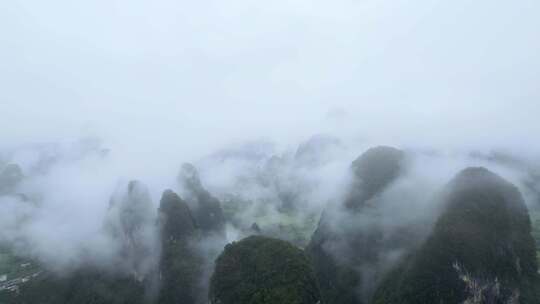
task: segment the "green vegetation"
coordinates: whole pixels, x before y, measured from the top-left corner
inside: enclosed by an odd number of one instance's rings
[[[200,282],[202,273],[203,261],[191,246],[190,242],[196,239],[197,235],[197,227],[186,202],[181,199],[178,195],[170,190],[166,190],[163,194],[160,204],[160,219],[162,246],[162,252],[160,264],[160,290],[158,302],[164,304],[173,304],[177,303],[188,304],[197,303],[201,296]]]
[[[348,196],[345,202],[346,207],[352,209],[356,209],[364,207],[365,203],[379,193],[398,177],[402,170],[402,167],[405,156],[403,151],[391,147],[379,146],[368,150],[359,157],[352,163],[351,168],[354,176],[353,183]]]
[[[305,247],[308,245],[310,238],[317,226],[317,214],[305,214],[299,215],[294,211],[285,213],[281,212],[277,215],[269,215],[268,213],[254,217],[255,221],[262,231],[263,235],[288,241],[300,247]]]
[[[353,268],[338,264],[334,256],[333,256],[324,249],[322,245],[317,246],[311,246],[307,248],[307,250],[313,262],[320,287],[322,297],[325,303],[338,304],[349,304],[362,303],[357,292],[361,282],[357,273]]]
[[[19,292],[0,293],[0,303],[5,304],[57,304],[61,303],[80,304],[140,304],[145,303],[145,297],[143,284],[129,278],[123,278],[93,271],[81,271],[65,277],[61,277],[51,274],[41,276],[21,286]]]
[[[122,269],[134,275],[138,280],[142,280],[154,269],[157,262],[157,232],[155,220],[155,211],[148,191],[145,185],[138,181],[132,180],[128,184],[126,189],[116,193],[111,197],[108,211],[104,227],[106,232],[120,248],[120,261],[117,262],[117,268]]]
[[[359,271],[365,267],[371,267],[372,279],[375,280],[378,273],[376,267],[380,263],[379,259],[380,253],[394,245],[395,240],[382,240],[382,228],[372,227],[368,229],[362,229],[346,231],[335,231],[334,225],[329,225],[330,220],[328,215],[341,208],[341,205],[330,206],[323,215],[309,245],[306,250],[313,261],[315,269],[321,288],[321,293],[325,302],[340,304],[354,304],[363,303],[365,298],[369,297],[370,290],[366,285],[374,282],[363,282]],[[404,157],[404,153],[400,150],[390,147],[381,146],[367,150],[352,163],[350,169],[353,176],[353,180],[343,205],[350,215],[361,217],[366,212],[370,212],[373,206],[369,202],[388,187],[400,175]],[[336,248],[336,244],[340,245],[340,250],[329,248]],[[350,257],[344,262],[343,255]],[[406,240],[406,236],[401,239]]]
[[[27,259],[22,258],[15,255],[9,250],[5,248],[0,247],[0,275],[6,275],[8,281],[20,277],[28,276],[39,271],[39,267],[36,263],[32,263]]]
[[[13,301],[9,300],[14,291],[16,291],[23,285],[38,277],[42,273],[42,269],[39,264],[29,259],[16,256],[8,247],[0,246],[0,303],[12,303]]]
[[[210,256],[201,247],[209,232],[221,231],[226,221],[234,222],[244,208],[253,203],[233,198],[224,201],[223,210],[220,202],[203,189],[194,167],[186,165],[180,179],[189,190],[187,196],[195,202],[197,210],[171,190],[164,191],[160,202],[158,223],[154,218],[149,193],[136,181],[129,182],[127,194],[111,201],[110,218],[105,227],[122,245],[123,261],[110,270],[88,265],[81,265],[60,275],[43,269],[37,263],[15,256],[10,250],[0,247],[0,274],[4,283],[0,282],[0,304],[72,304],[276,304],[399,304],[433,303],[446,304],[460,303],[469,304],[540,304],[540,279],[537,271],[540,258],[540,212],[529,213],[517,188],[484,168],[470,168],[462,171],[449,183],[443,194],[444,207],[430,234],[423,244],[407,247],[401,243],[412,243],[410,227],[399,227],[399,233],[389,233],[381,222],[387,220],[377,208],[382,201],[379,196],[402,172],[403,152],[390,147],[380,147],[369,150],[351,164],[354,179],[343,204],[329,207],[316,226],[316,215],[285,208],[275,211],[270,204],[257,204],[250,233],[260,234],[227,245],[217,259],[207,295]],[[352,222],[370,217],[369,226],[346,225],[342,230],[329,213],[344,207]],[[140,234],[143,225],[160,231],[160,249],[155,242],[144,248]],[[390,271],[382,255],[396,249],[407,252]],[[156,258],[151,266],[141,262],[150,253]],[[306,242],[314,229],[311,242]]]
[[[220,233],[223,232],[225,221],[225,216],[220,201],[209,193],[203,186],[200,180],[198,172],[194,166],[188,163],[182,165],[180,173],[178,177],[178,181],[186,193],[186,199],[190,206],[193,213],[193,216],[200,230],[206,232]]]
[[[240,241],[227,245],[224,251],[217,260],[215,270],[211,279],[210,294],[210,303],[217,304],[273,304],[277,303],[288,304],[314,304],[320,302],[319,288],[310,261],[303,251],[284,241],[260,236],[253,236]]]
[[[531,226],[527,209],[517,188],[484,168],[470,168],[463,171],[449,184],[446,199],[446,209],[438,220],[433,232],[426,242],[416,253],[412,254],[388,276],[379,288],[374,298],[375,304],[412,303],[539,303],[537,264],[534,240],[531,235]]]
[[[145,290],[142,283],[125,276],[120,276],[94,270],[81,270],[61,276],[45,270],[36,262],[15,256],[8,248],[4,247],[0,250],[0,275],[6,274],[8,279],[4,282],[0,282],[0,287],[5,287],[5,289],[0,288],[0,304],[57,304],[61,303],[80,304],[140,304],[145,303]]]
[[[245,210],[257,206],[258,208],[253,216],[254,221],[260,229],[260,233],[266,236],[285,240],[303,248],[307,246],[313,233],[317,227],[319,215],[318,213],[309,213],[296,210],[274,210],[271,202],[255,204],[253,201],[247,201],[237,197],[231,196],[223,201],[223,210],[227,221],[238,227],[242,227],[242,223],[244,219],[240,218]]]
[[[537,261],[540,265],[540,211],[530,212],[531,217],[532,227],[532,235],[535,240]]]

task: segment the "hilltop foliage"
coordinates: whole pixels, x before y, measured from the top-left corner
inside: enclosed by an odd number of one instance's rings
[[[310,261],[303,251],[284,241],[260,236],[252,236],[243,240],[227,245],[224,251],[217,259],[214,273],[211,279],[210,296],[210,302],[214,304],[273,304],[277,303],[298,304],[312,304],[319,303],[320,297],[317,282]]]

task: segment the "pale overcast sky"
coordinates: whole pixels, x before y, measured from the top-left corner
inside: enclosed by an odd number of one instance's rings
[[[112,143],[129,142],[139,145],[157,145],[180,139],[189,146],[203,148],[214,143],[258,137],[289,141],[323,132],[345,133],[387,142],[444,145],[506,145],[521,148],[539,148],[540,112],[540,0],[503,1],[499,0],[454,1],[302,0],[251,1],[113,0],[74,1],[9,0],[0,2],[0,137],[4,145],[68,139],[83,133],[98,134]]]

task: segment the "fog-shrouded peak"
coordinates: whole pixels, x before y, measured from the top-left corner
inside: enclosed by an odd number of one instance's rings
[[[443,194],[444,210],[437,220],[433,231],[425,243],[392,271],[378,289],[374,303],[422,303],[428,301],[460,303],[538,303],[539,299],[537,264],[534,240],[531,235],[531,222],[523,199],[517,187],[487,169],[480,167],[472,167],[463,170],[448,184]]]
[[[382,146],[370,148],[355,160],[353,162],[351,166],[353,177],[350,193],[345,203],[346,206],[353,209],[361,207],[365,202],[381,191],[393,181],[401,172],[405,155],[403,151],[397,149],[392,147]]]
[[[195,166],[189,163],[184,163],[181,167],[178,177],[178,181],[185,191],[187,191],[188,195],[195,195],[199,192],[204,191],[200,179],[199,174]]]
[[[343,202],[336,202],[327,206],[313,235],[307,250],[314,262],[315,270],[318,274],[323,300],[338,303],[366,303],[374,290],[376,283],[387,268],[398,256],[414,247],[419,237],[415,231],[419,228],[400,219],[400,215],[387,212],[385,208],[388,199],[384,197],[385,192],[404,170],[404,152],[395,148],[381,146],[369,149],[353,161],[349,169],[353,174]],[[394,226],[389,228],[386,223],[394,220]],[[365,208],[370,200],[369,208]]]
[[[159,266],[159,290],[158,303],[179,303],[194,304],[199,303],[201,290],[203,289],[200,281],[203,274],[204,259],[196,249],[195,243],[199,238],[198,228],[187,203],[171,190],[165,190],[162,196],[159,209],[160,215],[161,251]]]
[[[204,188],[201,182],[197,169],[192,164],[186,163],[183,164],[179,174],[178,179],[182,193],[184,193],[187,202],[193,212],[193,216],[199,228],[206,232],[222,233],[224,228],[225,220],[222,209],[221,202]]]
[[[372,304],[383,292],[396,299],[406,295],[393,291],[414,290],[427,297],[408,302],[453,304],[493,295],[482,303],[518,301],[529,304],[527,290],[533,290],[534,254],[540,259],[540,24],[538,0],[492,1],[272,0],[196,0],[132,1],[0,0],[0,304],[57,303],[100,302],[91,304],[125,304],[143,292],[145,304],[207,304],[214,262],[226,245],[254,235],[276,239],[298,248],[309,256],[319,287],[321,304]],[[2,296],[37,281],[39,295],[7,302]],[[391,275],[399,278],[403,288],[381,287]],[[532,251],[529,233],[536,241]],[[89,290],[86,296],[72,290]],[[58,296],[48,297],[57,288]]]
[[[176,193],[171,190],[165,190],[161,198],[159,207],[161,227],[162,231],[161,232],[163,239],[172,241],[184,239],[193,235],[197,227],[190,209],[186,202],[179,197]]]
[[[470,167],[463,170],[449,183],[448,190],[448,204],[445,208],[465,208],[467,209],[476,206],[484,210],[492,210],[487,208],[505,209],[509,217],[518,216],[524,219],[528,218],[526,205],[522,196],[517,187],[485,167]],[[486,211],[486,217],[492,216]],[[508,221],[502,220],[501,224]]]
[[[139,181],[133,180],[128,183],[127,187],[124,191],[120,191],[113,196],[110,201],[110,212],[115,211],[120,219],[120,222],[123,233],[129,235],[136,231],[139,227],[139,225],[144,225],[150,222],[154,221],[155,216],[152,201],[147,187]]]
[[[119,259],[119,263],[123,265],[124,270],[133,275],[138,280],[142,280],[153,271],[157,265],[158,257],[158,232],[156,224],[157,215],[148,190],[146,186],[141,182],[136,180],[131,180],[126,187],[120,187],[111,199],[109,208],[105,223],[105,229],[109,233],[120,248]]]
[[[341,141],[337,137],[326,135],[318,134],[320,135],[315,135],[305,142],[301,143],[296,151],[295,156],[294,156],[299,165],[308,166],[319,166],[324,163],[332,159],[337,151],[341,148]]]

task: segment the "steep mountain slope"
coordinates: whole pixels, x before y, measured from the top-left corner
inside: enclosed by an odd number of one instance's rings
[[[322,215],[318,228],[314,233],[310,243],[306,250],[312,259],[321,288],[321,292],[324,300],[329,303],[341,303],[346,304],[363,303],[370,292],[378,272],[379,254],[384,250],[390,250],[392,245],[397,245],[394,240],[383,242],[383,234],[382,227],[378,227],[378,219],[381,215],[376,210],[376,196],[392,183],[400,173],[405,153],[397,149],[389,147],[377,147],[368,150],[354,161],[351,166],[351,170],[353,178],[350,188],[342,205],[329,206]],[[362,226],[335,225],[339,222],[349,221],[361,223],[367,220],[370,224]],[[362,268],[369,268],[370,274],[362,273]]]
[[[459,173],[448,185],[445,197],[445,210],[439,218],[431,235],[423,246],[394,270],[380,286],[374,298],[374,303],[381,304],[404,303],[539,303],[537,264],[535,256],[535,245],[531,233],[531,225],[527,209],[517,188],[500,177],[483,168],[468,168]]]
[[[162,196],[159,207],[162,249],[161,258],[159,267],[160,275],[160,290],[158,303],[166,304],[181,303],[188,304],[197,302],[200,293],[199,286],[199,282],[202,271],[202,260],[197,254],[191,246],[191,242],[196,240],[198,232],[197,227],[187,203],[171,190],[166,190]]]
[[[260,236],[252,236],[237,242],[227,245],[217,260],[214,274],[211,279],[210,298],[210,303],[215,304],[273,304],[277,303],[296,304],[313,304],[320,303],[320,297],[315,275],[309,260],[303,251],[284,241]]]
[[[225,220],[220,201],[209,193],[203,186],[200,180],[198,172],[193,165],[187,163],[182,165],[178,179],[180,185],[184,191],[186,200],[190,207],[193,213],[193,216],[199,227],[204,233],[220,233],[224,230]]]

